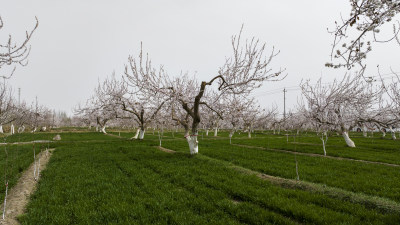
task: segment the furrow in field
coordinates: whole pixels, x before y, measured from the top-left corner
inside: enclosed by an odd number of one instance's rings
[[[5,213],[5,219],[0,221],[0,224],[5,224],[9,225],[14,224],[19,224],[17,217],[23,213],[32,193],[36,190],[37,183],[41,177],[39,175],[37,179],[33,178],[34,171],[39,164],[32,163],[30,167],[23,173],[18,182],[10,191],[7,197]],[[37,162],[40,162],[40,166],[38,169],[40,172],[44,170],[52,154],[53,149],[49,149],[48,151],[44,151],[37,155]],[[4,203],[1,205],[1,209],[4,209]]]
[[[341,157],[329,156],[325,156],[321,154],[309,153],[298,152],[286,150],[270,148],[266,148],[262,147],[245,145],[239,144],[231,144],[233,145],[241,147],[257,149],[272,151],[278,152],[282,152],[292,154],[308,156],[313,157],[320,157],[332,159],[341,160],[345,160],[359,162],[371,164],[376,164],[394,167],[400,167],[400,165],[388,163],[372,161],[362,160],[349,158]]]

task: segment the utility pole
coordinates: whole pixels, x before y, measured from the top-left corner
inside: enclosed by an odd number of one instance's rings
[[[21,88],[18,88],[18,105],[20,105],[21,101],[20,103],[21,95]]]
[[[284,95],[284,122],[286,119],[286,93],[287,91],[284,87],[283,91]]]

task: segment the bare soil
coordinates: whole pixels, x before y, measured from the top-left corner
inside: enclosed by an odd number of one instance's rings
[[[17,217],[22,214],[23,214],[30,197],[36,190],[37,183],[40,179],[40,175],[36,181],[33,176],[34,172],[34,162],[28,169],[24,171],[18,182],[9,192],[7,197],[5,219],[2,221],[0,216],[0,224],[5,224],[10,225],[19,224]],[[40,158],[40,162],[39,175],[45,169],[54,149],[49,149],[48,152],[44,151],[36,156],[38,161]],[[2,214],[4,207],[4,201],[0,208]]]
[[[170,153],[176,153],[176,151],[164,148],[160,146],[158,146],[158,149],[165,152]]]

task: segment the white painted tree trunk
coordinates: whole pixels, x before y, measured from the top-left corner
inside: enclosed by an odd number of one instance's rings
[[[216,127],[214,131],[214,137],[217,137],[218,133],[218,128]]]
[[[366,137],[367,137],[367,129],[365,125],[364,124],[362,130],[363,128],[363,136]]]
[[[386,135],[386,132],[382,131],[382,137],[383,139]]]
[[[326,133],[325,132],[323,133],[322,134],[321,138],[320,138],[323,144],[324,157],[325,155],[326,157],[326,143],[328,139],[328,137]],[[324,136],[325,134],[325,138]]]
[[[206,136],[208,136],[209,131],[210,130],[206,129]]]
[[[390,129],[393,141],[394,140],[396,140],[396,136],[394,131],[393,130],[391,126]]]
[[[137,139],[139,135],[140,129],[141,128],[138,128],[134,137],[131,138],[133,139]]]
[[[10,133],[11,135],[15,134],[15,129],[13,124],[11,124],[11,128]]]
[[[187,135],[185,136],[187,141],[189,145],[190,153],[192,155],[194,155],[198,153],[198,143],[197,138],[197,134],[193,136]]]
[[[248,133],[248,138],[251,138],[251,131],[249,126]]]
[[[350,139],[347,131],[346,131],[342,133],[343,138],[344,138],[346,143],[348,147],[355,147],[355,146],[354,142]]]
[[[139,135],[139,140],[143,140],[145,132],[145,130],[141,130],[140,128]]]
[[[17,132],[20,133],[24,132],[25,128],[25,126],[22,126],[18,128]]]
[[[34,130],[33,128],[32,133],[35,133],[37,129],[37,127],[34,127]]]
[[[105,131],[106,127],[107,126],[103,126],[101,129],[101,132],[105,134],[107,134],[106,129]]]
[[[0,133],[4,133],[2,125],[0,125]]]
[[[163,132],[160,133],[160,131],[158,131],[159,143],[160,148],[162,145],[162,140]]]
[[[99,131],[99,127],[97,125],[95,131],[98,132]]]
[[[231,145],[231,140],[234,133],[234,131],[230,131],[229,135],[230,143]]]

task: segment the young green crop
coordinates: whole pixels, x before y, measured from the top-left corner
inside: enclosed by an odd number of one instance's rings
[[[8,182],[8,192],[16,184],[22,173],[25,170],[32,164],[34,160],[33,145],[31,144],[29,145],[23,145],[19,146],[15,145],[0,145],[0,176],[1,174],[0,181],[0,204],[3,203],[4,198],[5,194],[7,180]],[[39,145],[35,145],[36,154],[39,154],[41,150],[45,149],[44,147]],[[33,173],[32,178],[33,180]]]
[[[288,224],[304,223],[313,224],[364,224],[368,223],[381,224],[399,223],[399,215],[383,214],[360,205],[341,201],[319,194],[312,194],[305,191],[285,189],[273,185],[254,176],[246,175],[227,167],[223,163],[199,155],[192,157],[184,153],[169,154],[152,147],[157,141],[124,141],[108,143],[88,143],[78,142],[57,148],[42,176],[38,189],[28,206],[26,214],[20,218],[22,224],[221,224],[265,224],[269,223]]]
[[[380,165],[318,157],[303,156],[297,155],[300,179],[306,181],[323,184],[354,192],[359,192],[374,196],[378,196],[394,200],[400,203],[400,188],[398,184],[400,183],[400,168]],[[248,148],[226,144],[226,140],[206,141],[200,143],[201,154],[217,159],[225,161],[256,171],[270,175],[275,176],[292,179],[296,179],[295,162],[295,158],[293,154],[257,149]],[[170,149],[182,152],[187,152],[187,147],[185,141],[176,141],[172,142],[165,142],[163,146]]]

